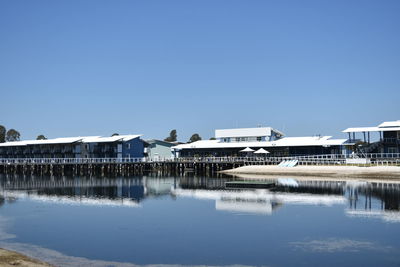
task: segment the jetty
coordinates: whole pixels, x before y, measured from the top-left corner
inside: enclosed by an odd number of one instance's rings
[[[46,174],[65,173],[70,173],[74,175],[84,175],[88,174],[107,175],[113,174],[118,175],[128,175],[139,174],[150,171],[154,172],[177,173],[191,172],[198,173],[214,173],[246,166],[264,166],[268,165],[275,166],[282,166],[279,170],[292,170],[289,172],[295,172],[296,166],[400,166],[400,153],[372,153],[370,154],[358,154],[354,155],[337,154],[315,155],[284,157],[183,157],[167,159],[154,160],[146,158],[0,158],[0,173]]]

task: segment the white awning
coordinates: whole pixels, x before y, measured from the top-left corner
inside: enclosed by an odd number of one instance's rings
[[[254,150],[248,147],[247,147],[244,149],[239,151],[242,152],[254,152]]]
[[[266,154],[271,153],[262,148],[261,148],[259,149],[253,153],[257,154]]]

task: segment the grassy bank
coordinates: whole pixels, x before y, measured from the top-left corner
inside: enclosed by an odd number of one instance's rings
[[[28,267],[50,267],[53,266],[35,259],[33,259],[19,253],[3,249],[0,248],[0,266],[5,267],[13,267],[17,266]]]

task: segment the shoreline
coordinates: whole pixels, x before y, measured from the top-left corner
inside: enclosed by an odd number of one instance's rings
[[[1,248],[0,249],[0,266],[9,267],[15,266],[32,267],[54,267],[54,266],[44,262],[37,259],[32,258],[18,252],[13,251]]]
[[[369,167],[347,166],[304,166],[286,167],[282,167],[267,165],[250,165],[248,166],[244,166],[228,170],[220,171],[220,173],[231,175],[241,174],[254,175],[275,175],[306,176],[310,176],[346,178],[378,178],[400,180],[400,167],[394,166],[379,166]]]

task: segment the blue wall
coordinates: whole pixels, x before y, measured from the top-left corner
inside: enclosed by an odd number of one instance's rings
[[[139,137],[129,141],[123,142],[122,151],[122,157],[127,158],[127,157],[136,158],[140,158],[144,157],[144,142]],[[128,144],[130,144],[130,148],[128,148]]]

